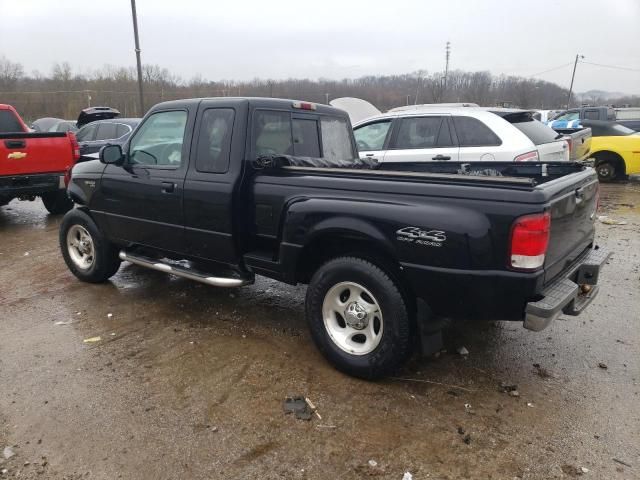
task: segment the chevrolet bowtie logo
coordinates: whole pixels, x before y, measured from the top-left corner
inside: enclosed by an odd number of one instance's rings
[[[21,152],[11,152],[13,153],[9,153],[7,156],[8,159],[21,159],[27,156],[27,153]]]

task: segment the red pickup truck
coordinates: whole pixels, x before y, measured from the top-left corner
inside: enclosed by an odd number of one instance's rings
[[[73,205],[66,193],[66,185],[70,170],[79,157],[79,147],[75,135],[70,132],[31,132],[12,106],[0,104],[0,207],[9,203],[12,199],[33,200],[37,197],[41,197],[45,207],[51,214],[61,214],[69,210]]]

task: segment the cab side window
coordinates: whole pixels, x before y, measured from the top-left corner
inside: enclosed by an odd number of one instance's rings
[[[187,111],[168,111],[153,114],[147,118],[130,142],[129,155],[129,163],[152,166],[179,167],[182,163],[182,150],[187,118]]]
[[[200,127],[196,156],[196,170],[200,172],[217,173],[224,173],[228,171],[229,164],[232,133],[235,113],[233,109],[227,108],[212,108],[204,111]]]
[[[254,145],[254,152],[257,156],[268,155],[293,155],[293,149],[292,131],[291,122],[290,112],[269,111],[256,111],[254,118],[254,129],[253,133]]]

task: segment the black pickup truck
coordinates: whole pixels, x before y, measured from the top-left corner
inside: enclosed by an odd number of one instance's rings
[[[77,207],[65,215],[60,228],[61,251],[70,270],[82,281],[103,282],[113,276],[124,261],[221,287],[237,287],[251,283],[257,274],[292,284],[307,283],[306,314],[313,339],[325,356],[340,370],[359,377],[375,378],[389,373],[409,357],[414,347],[447,319],[466,318],[523,321],[526,329],[541,330],[562,313],[577,315],[597,294],[598,273],[608,254],[594,245],[594,224],[599,186],[594,170],[575,163],[550,164],[498,162],[423,167],[421,171],[382,170],[359,159],[346,112],[306,102],[251,98],[216,98],[165,102],[152,108],[126,144],[103,147],[99,159],[74,166],[68,192]]]

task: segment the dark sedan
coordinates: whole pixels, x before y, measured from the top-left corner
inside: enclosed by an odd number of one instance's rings
[[[98,152],[102,146],[109,144],[123,144],[129,137],[131,133],[140,122],[140,118],[114,118],[114,119],[94,121],[82,127],[76,134],[80,147],[81,162],[86,155]]]

